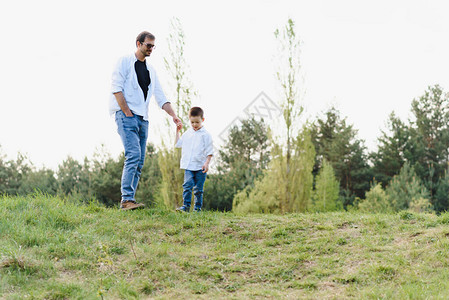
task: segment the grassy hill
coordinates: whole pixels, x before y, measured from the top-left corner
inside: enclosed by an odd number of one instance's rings
[[[0,197],[0,298],[13,299],[95,299],[197,298],[248,299],[269,298],[342,299],[346,298],[449,299],[449,213],[441,216],[412,214],[405,212],[394,215],[343,213],[241,216],[228,213],[205,212],[200,214],[179,214],[159,209],[124,212],[95,205],[79,205],[56,198],[37,195],[24,198],[16,197]]]

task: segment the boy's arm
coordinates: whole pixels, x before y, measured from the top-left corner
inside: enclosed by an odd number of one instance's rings
[[[180,138],[180,131],[182,127],[182,124],[178,124],[177,127],[176,134],[175,143],[175,147],[179,148],[181,147],[181,143],[179,142]]]
[[[202,167],[202,172],[204,173],[208,172],[209,168],[209,164],[211,160],[213,155],[208,155],[206,161]]]
[[[207,156],[206,162],[205,163],[202,168],[204,174],[205,173],[209,170],[209,164],[212,158],[213,154],[213,142],[211,137],[209,133],[206,137],[206,145],[205,152]]]

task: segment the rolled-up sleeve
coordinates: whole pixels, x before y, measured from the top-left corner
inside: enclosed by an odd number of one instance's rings
[[[155,77],[150,80],[154,80],[154,94],[156,101],[158,104],[161,109],[165,103],[169,103],[169,102],[166,97],[158,78],[156,71],[153,69],[154,76]]]
[[[114,95],[114,93],[123,92],[124,90],[125,79],[126,79],[124,64],[125,62],[123,58],[122,58],[117,61],[117,63],[113,71],[112,76],[112,84],[111,91]]]
[[[205,152],[206,156],[212,155],[212,157],[214,153],[213,144],[212,138],[210,134],[206,134],[208,135],[205,135]]]

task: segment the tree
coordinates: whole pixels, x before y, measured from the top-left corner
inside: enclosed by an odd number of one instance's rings
[[[222,149],[216,159],[216,165],[217,173],[208,175],[208,180],[206,183],[204,192],[205,202],[205,208],[216,210],[231,210],[234,195],[245,188],[254,186],[254,181],[262,175],[264,169],[266,169],[269,159],[268,129],[263,120],[257,120],[254,118],[243,120],[241,125],[232,127]]]
[[[438,183],[436,192],[434,198],[434,207],[435,211],[440,212],[447,211],[449,207],[449,173],[446,169],[444,177],[441,177]]]
[[[449,195],[444,195],[445,183],[444,179],[449,160],[449,94],[444,92],[440,86],[435,85],[428,87],[422,96],[412,101],[411,110],[414,117],[406,124],[399,120],[394,114],[390,115],[389,126],[389,134],[383,132],[379,142],[379,148],[377,153],[372,154],[373,168],[375,176],[385,185],[393,176],[397,174],[406,161],[412,166],[429,193],[428,197],[437,212],[449,209]],[[444,186],[439,187],[440,183]]]
[[[334,170],[337,179],[340,183],[340,194],[344,207],[351,205],[356,197],[363,198],[365,193],[369,188],[369,183],[372,178],[371,170],[367,163],[367,157],[365,153],[366,148],[363,141],[357,138],[357,132],[352,125],[348,125],[345,118],[340,118],[340,113],[336,108],[332,107],[325,114],[325,118],[318,118],[316,122],[312,126],[312,139],[317,153],[314,170],[314,174],[317,174],[322,162],[325,160],[329,162]]]
[[[382,187],[381,183],[376,183],[372,185],[370,190],[366,194],[366,199],[359,203],[358,207],[360,211],[370,213],[388,213],[393,212],[393,208],[390,201],[388,196]]]
[[[382,131],[381,136],[378,140],[378,151],[370,154],[373,165],[373,172],[375,179],[385,187],[391,180],[394,176],[398,174],[409,155],[410,139],[410,128],[397,117],[394,112],[390,114],[388,121],[388,131]]]
[[[197,93],[193,90],[191,82],[188,77],[188,72],[189,68],[186,62],[184,50],[185,44],[185,35],[179,19],[173,18],[171,22],[171,27],[168,42],[168,58],[164,58],[165,66],[171,78],[171,85],[173,89],[174,108],[178,117],[183,121],[184,126],[181,133],[188,127],[188,113],[191,106],[191,100]],[[162,147],[158,155],[158,159],[162,180],[160,188],[162,198],[165,205],[172,208],[179,206],[182,201],[182,193],[183,173],[179,166],[180,157],[181,157],[180,149],[175,149],[172,143],[163,142]],[[169,137],[175,135],[171,133],[170,124],[168,124]]]
[[[269,164],[268,169],[264,172],[264,176],[255,181],[254,188],[250,189],[249,186],[235,195],[233,203],[233,211],[240,213],[249,213],[253,212],[268,213],[302,212],[306,210],[310,201],[313,183],[313,177],[312,172],[315,155],[315,151],[310,136],[309,130],[305,127],[293,142],[292,147],[292,153],[290,167],[292,172],[286,173],[287,157],[281,146],[274,144],[272,151],[272,159]],[[290,181],[288,185],[286,181]],[[287,185],[288,189],[284,189]]]
[[[18,153],[16,160],[6,160],[6,156],[0,157],[0,194],[5,194],[14,195],[19,194],[24,180],[32,170],[32,166],[26,156],[20,153]]]
[[[386,193],[390,200],[392,208],[396,211],[405,210],[414,207],[416,211],[418,203],[424,207],[428,207],[429,201],[429,193],[418,176],[416,176],[414,169],[408,162],[406,162],[398,175],[394,176],[390,183],[386,189]],[[427,200],[427,204],[423,200]]]
[[[415,168],[417,174],[423,181],[429,192],[433,205],[442,209],[449,209],[436,202],[435,195],[440,178],[444,177],[444,173],[448,165],[449,153],[449,94],[444,92],[440,86],[436,85],[434,86],[429,86],[424,95],[412,101],[412,111],[415,118],[411,123],[412,127],[411,136],[411,143],[413,147],[410,152],[407,158]]]
[[[234,202],[236,211],[247,212],[259,211],[266,212],[277,212],[284,213],[288,212],[305,211],[309,202],[313,184],[313,178],[312,171],[315,154],[315,150],[311,141],[310,132],[307,126],[300,126],[300,120],[303,110],[300,99],[300,42],[296,34],[293,20],[289,19],[286,26],[274,32],[278,47],[276,67],[277,67],[276,78],[279,84],[281,93],[281,105],[283,113],[281,132],[273,139],[272,156],[269,166],[262,179],[257,180],[252,191],[248,188],[237,194]]]
[[[124,162],[124,153],[122,152],[116,159],[112,158],[111,154],[106,151],[107,150],[103,148],[96,152],[92,161],[92,165],[90,177],[91,179],[91,194],[100,202],[108,206],[113,206],[120,203],[120,199],[117,195],[121,195],[121,179]]]
[[[288,19],[287,24],[282,30],[276,29],[274,34],[277,41],[278,51],[278,56],[276,77],[281,88],[281,93],[282,97],[281,106],[283,111],[283,115],[285,128],[285,143],[286,148],[285,165],[285,169],[287,180],[283,186],[285,190],[285,202],[289,203],[292,201],[290,192],[292,182],[291,177],[291,161],[293,140],[297,135],[297,123],[299,118],[303,111],[303,106],[299,104],[298,98],[300,94],[299,79],[301,66],[300,59],[300,41],[296,34],[294,20]]]
[[[315,189],[313,195],[311,209],[313,211],[318,211],[322,212],[338,210],[343,205],[338,201],[339,195],[339,183],[335,176],[334,171],[330,163],[324,160],[321,168],[316,178]]]
[[[70,195],[75,193],[83,195],[87,198],[89,198],[90,185],[88,160],[86,158],[83,166],[80,162],[79,162],[70,156],[59,165],[57,173],[58,183],[58,193],[65,195]]]
[[[28,160],[27,156],[20,153],[18,153],[16,160],[7,160],[5,155],[0,154],[0,194],[21,195],[25,195],[36,191],[37,190],[52,195],[56,194],[57,186],[56,179],[52,170],[44,168],[37,170],[32,163]]]
[[[58,187],[58,183],[53,170],[44,167],[36,171],[33,166],[33,169],[29,172],[26,175],[23,179],[17,193],[21,195],[26,195],[38,191],[50,195],[56,195]]]
[[[145,166],[142,170],[141,178],[139,182],[139,189],[137,190],[136,197],[137,198],[148,206],[154,205],[158,198],[162,179],[161,178],[161,173],[158,162],[158,154],[154,145],[148,143],[145,155]]]
[[[174,106],[177,116],[182,120],[184,124],[189,124],[188,113],[191,107],[192,97],[196,97],[197,93],[194,89],[189,77],[189,67],[185,58],[185,34],[179,18],[173,17],[170,23],[170,32],[167,40],[168,48],[168,57],[164,57],[164,61],[165,67],[172,79],[170,85],[173,99],[175,99]],[[186,127],[183,127],[182,131],[185,131]]]

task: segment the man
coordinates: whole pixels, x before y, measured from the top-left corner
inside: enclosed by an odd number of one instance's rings
[[[147,138],[148,136],[148,105],[150,98],[154,95],[158,105],[170,115],[177,127],[182,127],[182,122],[176,115],[169,102],[166,98],[154,69],[148,62],[146,58],[150,56],[155,47],[155,36],[145,30],[136,37],[136,51],[131,55],[121,57],[118,61],[112,75],[112,93],[109,107],[110,115],[115,114],[115,118],[117,125],[119,134],[123,143],[125,151],[125,161],[121,181],[121,210],[130,210],[143,207],[144,205],[136,202],[135,195],[144,162]]]

